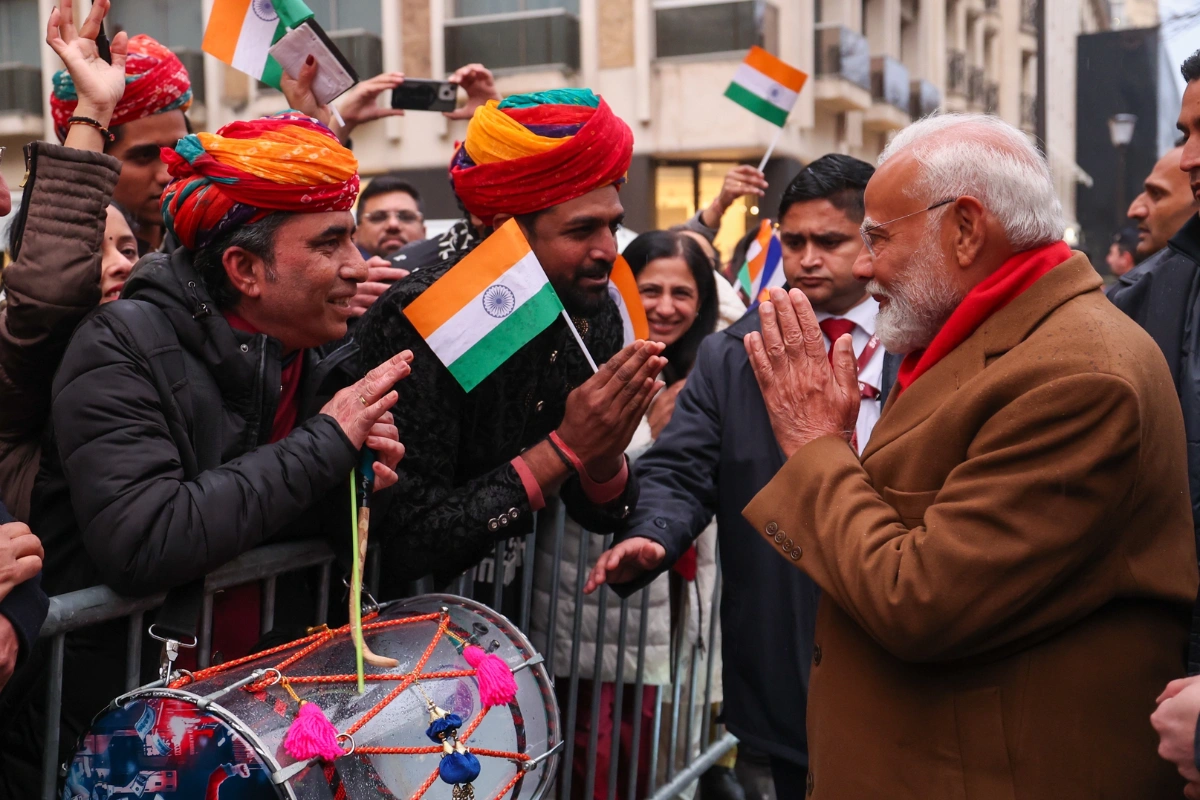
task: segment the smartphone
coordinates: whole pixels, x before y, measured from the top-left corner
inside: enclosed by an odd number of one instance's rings
[[[446,81],[406,78],[402,84],[392,90],[391,107],[399,109],[447,112],[454,111],[457,105],[457,85]]]

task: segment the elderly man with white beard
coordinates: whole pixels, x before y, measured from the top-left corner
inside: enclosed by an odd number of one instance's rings
[[[1181,415],[1167,366],[1151,338],[1104,299],[1100,279],[1085,257],[1062,242],[1063,218],[1045,162],[1020,131],[991,116],[947,115],[920,121],[896,135],[865,191],[864,251],[854,267],[881,305],[875,331],[889,351],[906,353],[897,384],[860,459],[849,445],[860,399],[849,336],[838,338],[830,365],[814,313],[802,292],[775,290],[760,310],[762,329],[744,341],[786,464],[745,509],[744,516],[788,562],[805,571],[821,588],[808,707],[809,796],[832,798],[1112,798],[1122,800],[1179,797],[1183,783],[1158,756],[1148,717],[1165,680],[1183,674],[1189,614],[1197,583]]]

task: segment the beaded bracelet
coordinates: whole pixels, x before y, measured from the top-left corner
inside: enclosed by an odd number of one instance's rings
[[[84,124],[97,130],[110,143],[115,141],[115,135],[106,127],[96,120],[91,118],[80,116],[72,116],[67,121],[68,126],[76,124]]]

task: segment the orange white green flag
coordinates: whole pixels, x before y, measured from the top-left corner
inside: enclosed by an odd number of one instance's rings
[[[404,309],[405,316],[464,389],[469,392],[525,345],[554,322],[564,309],[539,262],[515,220],[510,219],[429,287]]]
[[[620,313],[624,331],[624,347],[638,340],[645,340],[649,335],[649,324],[632,269],[623,256],[618,255],[611,271],[608,290]]]
[[[777,126],[783,127],[807,78],[807,74],[787,64],[760,47],[753,45],[742,64],[736,70],[731,83],[725,92],[725,96],[757,115]]]
[[[202,49],[219,60],[277,89],[283,72],[281,65],[267,51],[290,29],[313,17],[315,13],[301,0],[214,0],[202,44]]]
[[[771,221],[763,219],[758,234],[747,250],[745,262],[738,274],[738,281],[753,307],[766,298],[766,293],[771,288],[783,286],[786,280],[781,266],[782,256],[782,248]]]

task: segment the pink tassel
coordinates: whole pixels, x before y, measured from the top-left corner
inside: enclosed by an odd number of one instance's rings
[[[327,718],[320,707],[311,702],[303,701],[300,705],[299,712],[287,732],[284,743],[285,750],[295,759],[305,761],[317,756],[327,761],[332,761],[346,754],[337,741],[337,730]]]
[[[482,704],[486,707],[507,705],[516,697],[517,687],[510,668],[500,657],[486,652],[478,646],[468,644],[463,651],[463,655],[466,660],[475,670]]]

